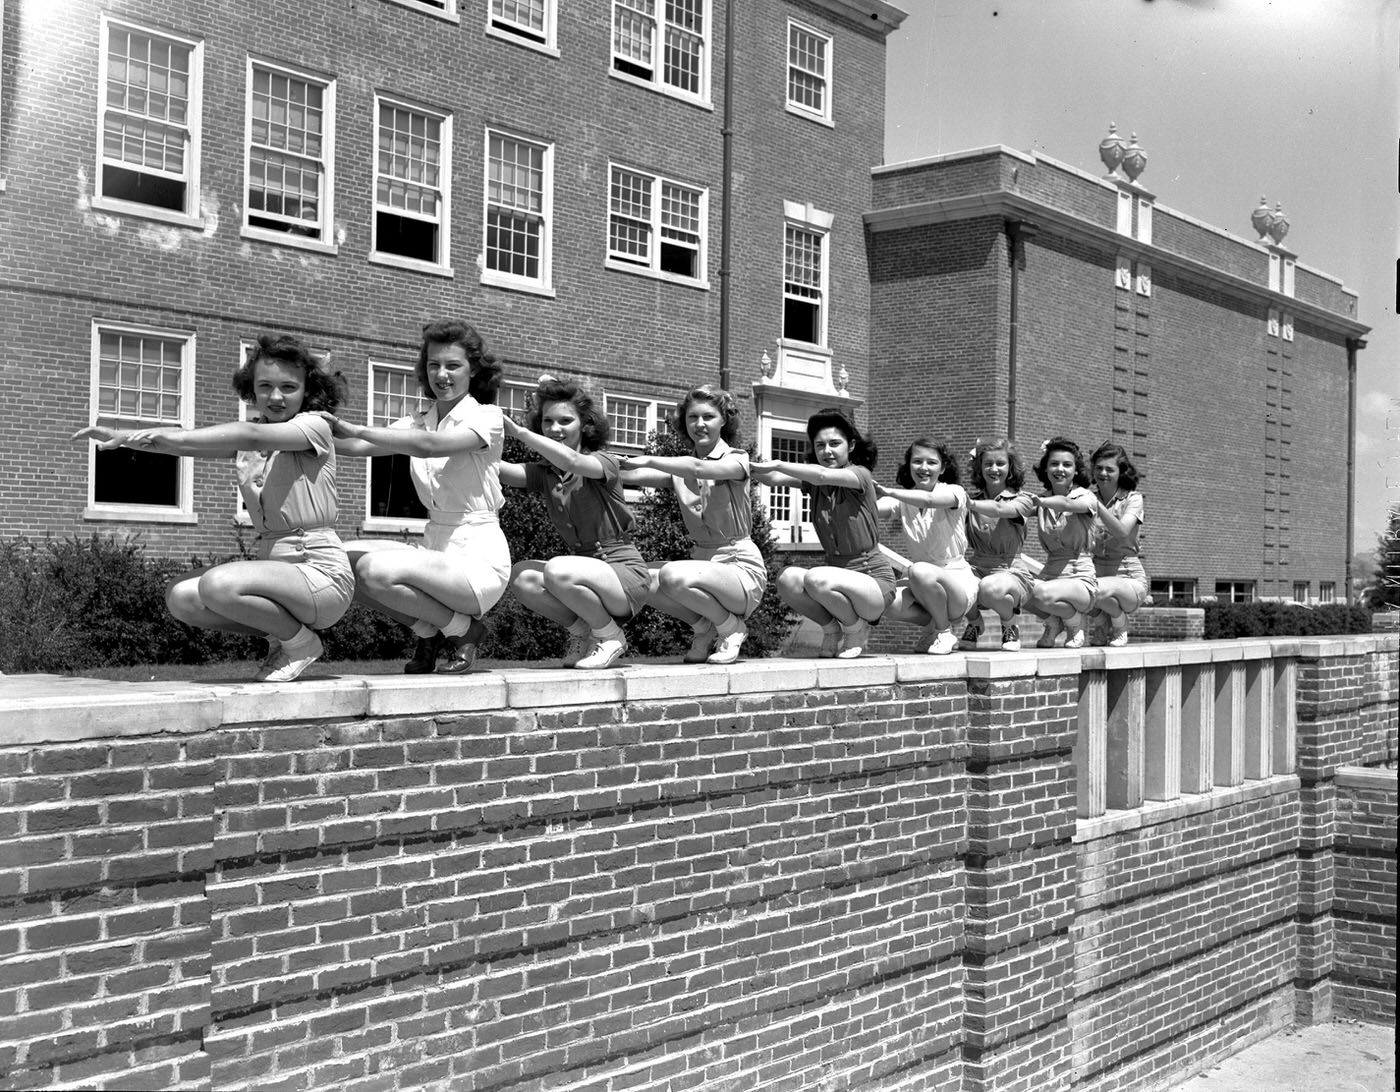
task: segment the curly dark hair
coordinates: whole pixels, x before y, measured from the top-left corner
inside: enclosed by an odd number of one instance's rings
[[[957,461],[948,444],[943,441],[935,441],[925,438],[918,438],[905,451],[902,464],[896,474],[896,484],[905,489],[912,489],[916,487],[912,474],[911,465],[914,449],[921,448],[936,453],[942,462],[942,467],[936,481],[949,484],[960,484],[961,477]]]
[[[877,459],[877,445],[873,438],[863,437],[856,425],[839,408],[830,407],[819,410],[808,418],[806,432],[809,439],[809,461],[816,462],[814,443],[817,434],[827,428],[835,428],[844,436],[850,447],[849,462],[873,470]]]
[[[424,324],[415,374],[422,390],[428,397],[433,397],[427,374],[427,360],[430,347],[434,345],[458,345],[464,350],[471,369],[468,385],[468,394],[480,404],[495,404],[503,370],[497,357],[486,351],[485,343],[474,327],[456,319],[440,319]]]
[[[1018,493],[1025,483],[1025,471],[1023,461],[1011,441],[1005,437],[997,437],[987,441],[977,440],[972,451],[969,473],[970,483],[977,492],[986,497],[988,493],[982,474],[982,461],[985,454],[990,451],[1005,451],[1008,459],[1008,471],[1005,488]]]
[[[580,449],[589,453],[604,448],[610,438],[610,423],[608,417],[596,406],[592,396],[582,390],[576,382],[547,377],[541,380],[531,400],[528,418],[528,429],[537,433],[542,433],[542,419],[545,406],[557,402],[568,402],[575,408],[581,423]]]
[[[1094,451],[1088,463],[1091,470],[1103,459],[1115,459],[1119,473],[1118,487],[1131,491],[1137,489],[1141,475],[1123,447],[1116,443],[1110,441],[1102,444]]]
[[[349,400],[349,385],[340,372],[332,372],[316,360],[305,344],[296,336],[263,334],[259,336],[255,347],[233,374],[232,387],[246,404],[256,405],[256,395],[254,389],[256,365],[261,360],[274,360],[302,369],[305,391],[301,412],[320,411],[334,413]]]
[[[1090,479],[1084,457],[1077,444],[1063,436],[1054,436],[1045,443],[1043,452],[1034,469],[1038,479],[1047,490],[1052,488],[1046,471],[1051,454],[1056,450],[1068,452],[1073,457],[1075,468],[1071,485],[1078,487],[1089,487]]]
[[[709,384],[704,384],[688,391],[675,405],[671,428],[689,443],[685,421],[686,415],[691,405],[696,402],[706,402],[715,406],[722,418],[720,437],[727,443],[732,444],[738,439],[740,418],[737,402],[729,392]]]

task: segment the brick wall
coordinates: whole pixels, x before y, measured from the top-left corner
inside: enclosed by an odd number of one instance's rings
[[[1393,762],[1389,768],[1343,767],[1336,775],[1336,823],[1333,897],[1334,941],[1333,1006],[1337,1014],[1375,1022],[1395,1021],[1396,958],[1396,813],[1397,789]]]
[[[1334,720],[1351,716],[1377,727],[1344,761],[1373,765],[1394,754],[1396,735],[1395,637],[1279,643],[1278,655],[1298,657],[1298,769],[1192,798],[1076,821],[1075,749],[1083,657],[1073,652],[751,662],[716,671],[657,666],[596,673],[521,670],[449,680],[390,677],[315,679],[286,686],[0,682],[0,1047],[0,1086],[394,1088],[470,1080],[479,1088],[809,1088],[831,1083],[853,1088],[1137,1089],[1207,1063],[1251,1037],[1323,1015],[1322,996],[1374,1017],[1347,974],[1378,940],[1351,927],[1385,915],[1385,879],[1359,868],[1377,831],[1393,840],[1394,803],[1345,786]]]

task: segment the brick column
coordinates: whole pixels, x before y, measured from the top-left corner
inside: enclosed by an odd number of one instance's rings
[[[1068,1019],[1072,993],[1072,948],[1068,933],[1074,907],[1076,782],[1072,758],[1079,698],[1078,660],[1042,660],[1029,656],[969,657],[968,850],[964,1040],[965,1088],[977,1092],[1051,1092],[1069,1087],[1072,1043]]]

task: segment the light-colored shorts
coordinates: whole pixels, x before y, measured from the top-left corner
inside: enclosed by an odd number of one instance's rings
[[[337,622],[349,608],[354,590],[354,577],[347,555],[335,531],[323,528],[307,531],[289,532],[276,537],[258,538],[258,554],[260,559],[281,561],[293,564],[306,583],[314,609],[313,618],[303,623],[312,629],[325,629]]]
[[[972,568],[980,583],[989,577],[999,574],[1008,574],[1015,582],[1010,590],[1014,608],[1019,610],[1029,598],[1036,575],[1024,555],[1017,555],[1008,566],[998,567],[981,567],[974,564]]]
[[[734,567],[743,589],[744,599],[743,617],[748,617],[759,605],[768,581],[768,573],[761,554],[756,544],[750,538],[743,538],[732,543],[715,547],[693,546],[691,556],[692,560],[713,562]]]
[[[1110,579],[1115,580],[1112,590],[1126,612],[1130,613],[1142,607],[1150,598],[1150,582],[1140,559],[1137,555],[1129,555],[1115,561],[1105,558],[1094,558],[1095,573],[1099,579],[1101,592],[1109,589],[1102,582]]]
[[[1092,560],[1088,555],[1075,555],[1071,556],[1048,558],[1035,580],[1036,584],[1056,580],[1075,580],[1084,584],[1091,596],[1097,592],[1097,581]]]
[[[490,519],[456,524],[429,522],[424,532],[422,548],[447,555],[462,563],[462,578],[472,591],[484,615],[502,598],[508,585],[511,569],[509,546],[497,520]]]
[[[976,603],[979,583],[979,578],[965,559],[960,558],[945,565],[936,565],[936,563],[915,561],[914,564],[934,564],[940,571],[964,596],[970,605]],[[907,587],[909,582],[907,576],[898,580],[898,586],[902,588]]]

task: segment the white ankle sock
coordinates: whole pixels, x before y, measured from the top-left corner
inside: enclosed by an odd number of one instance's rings
[[[437,627],[424,620],[417,620],[410,625],[410,629],[418,637],[425,640],[437,635],[439,631]]]
[[[593,636],[600,640],[620,640],[624,638],[624,633],[622,629],[615,620],[610,620],[605,626],[591,630]]]
[[[449,622],[443,625],[440,631],[444,636],[451,637],[461,636],[467,633],[473,620],[472,616],[458,612],[454,612]]]
[[[738,631],[743,625],[743,621],[739,616],[730,613],[723,622],[719,623],[715,628],[721,637],[726,637]]]
[[[317,639],[315,633],[303,625],[294,636],[282,642],[283,649],[291,660],[299,659],[306,653]]]
[[[586,637],[592,633],[591,627],[582,618],[576,618],[576,620],[567,627],[569,632],[575,636]]]

